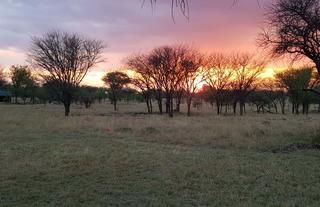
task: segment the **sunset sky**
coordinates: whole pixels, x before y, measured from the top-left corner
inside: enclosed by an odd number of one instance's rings
[[[148,51],[155,47],[166,44],[187,43],[205,52],[216,51],[222,52],[239,51],[257,52],[255,43],[257,34],[261,29],[266,5],[272,0],[259,0],[260,5],[254,0],[239,0],[236,5],[232,6],[233,0],[189,0],[190,6],[190,22],[183,18],[181,14],[176,13],[176,24],[171,20],[170,0],[159,0],[154,12],[147,2],[142,9],[142,0],[20,0],[1,0],[0,5],[0,66],[7,68],[14,64],[26,64],[26,53],[30,44],[30,36],[37,36],[54,29],[71,32],[76,32],[88,37],[102,40],[106,46],[104,53],[105,62],[92,70],[84,82],[94,85],[102,85],[101,76],[108,70],[114,70],[122,67],[123,59],[132,53]],[[281,67],[281,63],[277,64],[269,67]]]

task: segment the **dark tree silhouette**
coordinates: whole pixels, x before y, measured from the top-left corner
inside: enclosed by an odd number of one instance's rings
[[[135,77],[133,78],[131,83],[140,89],[140,92],[144,99],[147,105],[148,113],[152,113],[153,112],[152,99],[152,94],[156,84],[154,83],[157,82],[153,80],[151,65],[149,65],[148,61],[148,57],[144,55],[132,55],[134,56],[130,56],[127,60],[126,63],[130,70],[134,71],[135,73]]]
[[[313,68],[310,68],[306,68],[287,70],[276,74],[276,79],[282,86],[283,87],[287,89],[289,98],[292,103],[292,113],[294,113],[298,114],[300,105],[302,105],[303,109],[303,113],[308,113],[309,109],[309,105],[311,101],[311,95],[308,91],[304,91],[304,89],[309,88],[312,83]]]
[[[246,99],[250,93],[254,91],[257,87],[257,82],[258,78],[264,70],[266,63],[266,61],[262,59],[256,57],[252,54],[244,53],[239,53],[233,55],[231,59],[231,67],[234,73],[231,86],[234,94],[233,106],[234,110],[234,114],[236,113],[236,109],[238,102],[240,106],[240,115],[243,115],[245,109],[245,105]]]
[[[184,93],[187,100],[187,115],[191,117],[191,103],[196,91],[199,87],[200,83],[203,81],[202,70],[201,66],[202,67],[204,63],[204,57],[200,52],[196,50],[191,48],[185,47],[185,53],[186,53],[181,60],[180,64],[180,68],[182,76],[181,84],[180,85],[183,93]],[[179,103],[180,105],[180,101],[179,99]]]
[[[258,42],[260,46],[271,49],[272,56],[281,56],[286,54],[290,54],[297,58],[306,57],[313,61],[319,73],[320,73],[320,0],[276,0],[270,5],[269,10],[266,28],[259,36]]]
[[[174,46],[165,46],[157,48],[152,51],[148,57],[148,61],[151,66],[152,70],[153,78],[165,93],[166,103],[166,110],[169,116],[173,118],[173,101],[175,93],[177,90],[183,79],[183,74],[181,68],[181,63],[185,58],[189,50],[185,47],[180,45]]]
[[[65,116],[68,116],[70,112],[70,107],[74,93],[75,93],[74,89],[80,84],[90,68],[91,68],[101,61],[101,54],[103,47],[102,42],[97,40],[92,40],[84,38],[77,34],[62,33],[57,31],[47,33],[41,37],[32,37],[32,45],[29,56],[34,65],[44,70],[46,72],[42,76],[45,81],[57,84],[53,89],[58,96],[59,100],[64,104],[65,110]]]
[[[119,98],[119,94],[122,88],[128,84],[130,83],[130,79],[127,74],[120,72],[109,72],[111,73],[107,73],[102,79],[107,86],[109,87],[110,91],[111,94],[109,94],[112,102],[114,106],[114,110],[117,111],[117,101]]]
[[[90,108],[93,103],[94,103],[96,98],[97,98],[96,93],[98,89],[94,87],[90,86],[82,86],[77,89],[77,95],[76,93],[77,98],[80,103],[80,104],[84,104],[86,109]]]
[[[8,82],[6,81],[5,76],[3,69],[0,68],[0,89],[3,89],[7,87],[8,86]]]
[[[235,70],[232,70],[231,63],[231,57],[228,55],[220,53],[213,53],[207,58],[204,75],[205,80],[209,88],[210,93],[216,104],[217,112],[218,116],[222,111],[222,106],[224,103],[227,104],[230,94],[229,92],[231,88],[230,88]]]
[[[28,67],[29,66],[25,66],[15,65],[17,66],[12,66],[11,69],[10,76],[12,84],[11,89],[12,94],[15,96],[15,103],[18,103],[18,97],[21,97],[23,100],[25,104],[27,97],[31,97],[33,92],[36,86],[36,81],[34,76],[33,78],[31,71]]]

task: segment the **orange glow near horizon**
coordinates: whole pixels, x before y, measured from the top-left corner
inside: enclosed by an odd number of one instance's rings
[[[101,71],[89,71],[82,84],[83,85],[88,85],[100,87],[103,87],[104,85],[102,78],[106,73],[107,72]],[[277,72],[285,70],[285,67],[277,67],[269,66],[271,67],[266,67],[265,71],[260,75],[260,79],[270,79],[274,78],[274,77]],[[121,69],[121,71],[127,73],[129,77],[134,78],[135,76],[134,71],[126,69]],[[200,90],[205,83],[203,80],[202,82],[198,82],[198,87]]]
[[[117,70],[99,71],[91,70],[93,71],[89,71],[81,84],[82,85],[88,85],[98,87],[103,87],[105,86],[102,80],[102,77],[108,72],[115,71]],[[266,67],[265,71],[260,75],[260,80],[267,79],[273,79],[276,73],[280,71],[282,71],[286,69],[286,67],[280,67],[268,66],[270,67]],[[134,71],[127,69],[119,69],[119,71],[121,71],[127,74],[130,78],[134,78],[136,76]],[[197,81],[198,89],[199,90],[205,85],[206,85],[205,81]],[[9,79],[10,69],[11,68],[4,68],[4,71],[7,77],[7,79]]]

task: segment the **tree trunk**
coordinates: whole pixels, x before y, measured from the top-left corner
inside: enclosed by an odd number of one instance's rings
[[[150,100],[146,99],[147,109],[147,110],[150,115],[150,108],[149,101]]]
[[[217,113],[217,115],[220,115],[221,111],[220,107],[220,103],[217,101],[216,100]]]
[[[244,112],[244,105],[242,101],[240,101],[240,116],[243,116]]]
[[[150,115],[151,113],[150,103],[148,98],[145,98],[146,103],[147,107],[147,110]]]
[[[283,102],[281,105],[281,111],[284,116],[285,113],[285,104]]]
[[[176,103],[176,111],[179,112],[180,112],[180,108],[182,96],[182,92],[178,92],[177,94]]]
[[[274,103],[275,113],[278,114],[278,110],[277,103]]]
[[[156,98],[158,102],[158,106],[160,114],[163,114],[162,97],[162,93],[160,89],[158,89],[157,94],[157,98]]]
[[[65,111],[65,115],[67,118],[70,114],[70,107],[71,103],[70,102],[66,100],[64,104]]]
[[[188,98],[187,103],[187,116],[189,116],[190,118],[191,114],[191,105],[192,99],[190,98]]]
[[[172,118],[173,116],[173,98],[171,94],[169,101],[169,117]]]
[[[65,110],[65,115],[66,117],[70,115],[70,107],[72,99],[72,96],[70,92],[69,91],[65,91],[64,93],[63,91],[63,102]]]
[[[112,90],[112,99],[114,100],[112,100],[114,108],[114,111],[117,111],[117,98],[116,94],[114,90]]]
[[[234,102],[233,105],[233,112],[235,116],[236,114],[237,102]]]
[[[158,106],[160,114],[163,114],[162,99],[163,98],[159,99],[158,100]]]
[[[179,99],[177,99],[176,106],[176,111],[179,112],[180,112],[180,106],[181,100]]]
[[[295,104],[295,112],[298,116],[299,112],[299,109],[300,105],[299,104]]]
[[[115,100],[113,101],[114,111],[117,111],[117,101]]]
[[[292,103],[292,114],[296,113],[295,112],[295,105],[296,104]]]
[[[153,113],[153,109],[152,100],[153,99],[149,98],[149,103],[150,111],[151,115]]]

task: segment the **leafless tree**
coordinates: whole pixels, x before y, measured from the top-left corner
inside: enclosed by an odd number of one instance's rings
[[[278,79],[274,78],[270,78],[268,79],[264,79],[261,83],[261,84],[260,88],[264,89],[264,93],[265,95],[268,99],[270,103],[273,107],[275,109],[275,113],[278,113],[278,105],[280,105],[282,115],[283,114],[285,114],[285,109],[287,100],[287,96],[286,91]]]
[[[239,102],[240,108],[240,115],[243,115],[245,108],[245,104],[247,96],[256,89],[257,85],[258,78],[264,70],[266,64],[266,60],[256,57],[252,54],[244,53],[237,53],[232,55],[231,63],[231,67],[234,72],[232,79],[232,83],[233,97],[234,98],[233,102],[234,114],[236,113],[236,107]]]
[[[103,47],[102,42],[97,40],[92,40],[84,38],[77,34],[64,33],[57,31],[47,33],[41,37],[32,37],[32,46],[29,53],[29,57],[34,65],[40,68],[44,71],[43,77],[45,81],[57,84],[54,88],[57,96],[64,105],[65,109],[65,116],[68,116],[70,112],[70,107],[74,93],[74,88],[80,84],[90,68],[91,68],[101,61],[101,55]]]
[[[181,61],[187,53],[187,49],[183,46],[179,45],[177,46],[165,46],[154,49],[151,53],[148,58],[149,64],[152,66],[154,79],[161,88],[165,93],[166,103],[166,110],[171,118],[173,116],[173,103],[174,95],[177,89],[183,78],[183,74],[181,72]]]
[[[134,71],[134,77],[131,81],[131,83],[140,89],[141,93],[145,100],[147,105],[148,111],[148,113],[153,113],[152,96],[152,91],[155,87],[155,82],[153,78],[152,71],[152,67],[148,62],[148,57],[144,55],[132,55],[134,56],[130,56],[127,60],[126,63],[130,70]]]
[[[183,93],[184,93],[187,100],[187,115],[191,117],[191,107],[192,99],[201,82],[203,82],[202,70],[203,68],[202,67],[204,63],[204,57],[200,52],[195,49],[187,47],[183,49],[186,50],[182,53],[184,54],[180,62],[180,68],[182,75],[182,79],[180,85]]]
[[[267,15],[267,22],[265,30],[259,35],[258,44],[270,50],[273,56],[282,56],[290,53],[295,58],[308,58],[315,63],[318,73],[320,73],[320,0],[275,0],[270,6]]]
[[[213,97],[216,104],[217,110],[217,115],[221,114],[222,107],[223,103],[225,103],[227,108],[227,106],[229,97],[230,97],[230,87],[232,82],[232,78],[235,71],[235,70],[232,69],[231,64],[231,59],[228,55],[220,53],[214,53],[209,56],[207,62],[206,60],[206,65],[204,74],[205,80],[209,87],[209,89],[211,93],[211,97]]]

